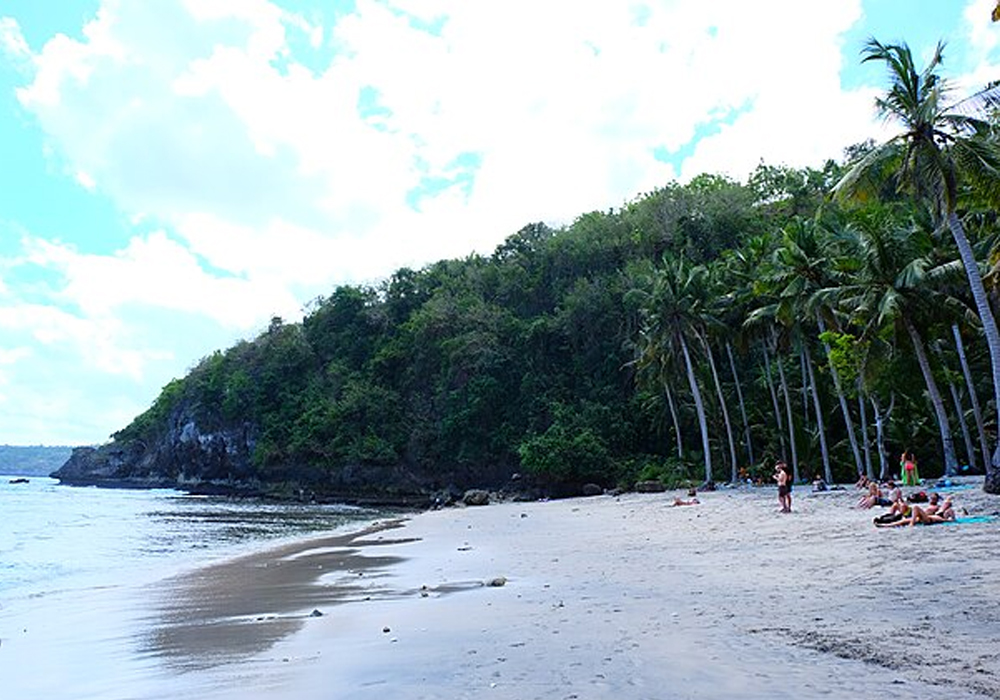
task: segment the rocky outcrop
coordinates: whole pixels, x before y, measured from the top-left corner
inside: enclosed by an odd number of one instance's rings
[[[198,417],[206,413],[195,406],[182,404],[172,411],[158,437],[151,439],[118,439],[103,446],[75,448],[64,465],[51,475],[66,484],[124,487],[176,488],[194,493],[270,496],[291,499],[424,507],[454,503],[471,487],[498,488],[507,498],[518,498],[524,490],[533,488],[527,479],[519,478],[492,484],[485,469],[474,482],[473,475],[432,473],[409,465],[344,464],[334,468],[309,464],[284,463],[279,467],[258,468],[252,460],[258,431],[252,424],[222,425]]]
[[[251,463],[256,431],[248,424],[205,429],[196,418],[197,406],[182,405],[170,415],[164,430],[154,439],[117,440],[97,448],[85,447],[74,449],[68,461],[52,475],[65,483],[83,485],[158,487],[177,487],[195,491],[257,491],[260,485],[254,475]]]

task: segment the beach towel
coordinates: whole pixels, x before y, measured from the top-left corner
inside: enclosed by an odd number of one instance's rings
[[[986,515],[982,515],[980,516],[967,516],[959,517],[952,521],[945,521],[943,524],[953,525],[960,524],[981,523],[992,522],[996,520],[998,516]]]
[[[931,489],[939,492],[946,491],[970,489],[975,487],[978,485],[971,484],[967,484],[945,483],[947,484],[937,483]]]

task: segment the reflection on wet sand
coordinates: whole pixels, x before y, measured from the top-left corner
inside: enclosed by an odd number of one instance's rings
[[[323,608],[339,603],[376,598],[392,598],[406,593],[390,589],[386,569],[404,559],[397,556],[382,556],[365,553],[367,549],[410,541],[386,538],[379,534],[401,526],[401,520],[378,523],[356,533],[299,542],[215,564],[161,582],[152,593],[152,612],[140,643],[141,653],[161,659],[176,670],[187,671],[208,668],[263,652],[279,640],[298,630],[311,615],[323,614]]]

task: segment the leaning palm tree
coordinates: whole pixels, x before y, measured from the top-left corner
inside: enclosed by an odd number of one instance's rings
[[[901,132],[863,155],[848,171],[835,188],[837,195],[855,197],[877,193],[888,181],[898,192],[907,192],[934,209],[941,222],[948,227],[958,248],[990,352],[994,393],[1000,409],[1000,334],[985,291],[980,270],[957,210],[959,182],[965,178],[974,179],[977,190],[995,196],[1000,190],[1000,148],[990,134],[990,122],[971,114],[966,102],[949,105],[947,84],[937,71],[942,61],[943,44],[939,43],[924,71],[917,71],[907,44],[883,44],[872,38],[864,45],[862,62],[876,61],[884,63],[889,70],[890,90],[875,102],[883,117],[897,121],[902,127]],[[1000,446],[998,442],[987,469],[984,490],[1000,494]]]
[[[694,402],[702,439],[706,482],[713,481],[711,452],[707,421],[703,398],[696,376],[691,342],[701,333],[702,314],[706,303],[705,268],[691,265],[681,258],[666,261],[663,269],[657,271],[652,282],[652,288],[643,305],[643,333],[649,337],[649,341],[645,346],[648,353],[681,355]]]
[[[799,219],[792,222],[782,231],[782,238],[774,253],[771,273],[766,282],[776,291],[778,302],[772,309],[760,308],[755,314],[772,313],[790,327],[795,327],[796,335],[804,335],[806,319],[813,315],[821,335],[825,330],[825,306],[813,302],[813,293],[828,284],[834,268],[833,251],[825,232],[816,221]],[[836,366],[831,364],[829,369],[839,403],[857,472],[860,476],[863,468],[854,426],[847,400]],[[817,428],[820,434],[825,430],[822,411],[817,408]],[[824,441],[820,443],[825,467],[829,463]],[[828,359],[831,351],[827,343],[823,343]]]
[[[918,244],[919,234],[900,228],[891,216],[880,210],[856,218],[857,267],[852,282],[820,291],[815,294],[827,303],[836,302],[851,315],[853,325],[863,328],[866,337],[878,336],[886,328],[904,333],[910,339],[939,428],[946,474],[956,474],[957,464],[953,438],[944,401],[931,366],[925,338],[918,325],[919,318],[952,306],[955,302],[936,290],[932,283],[948,274],[948,266],[934,269]]]

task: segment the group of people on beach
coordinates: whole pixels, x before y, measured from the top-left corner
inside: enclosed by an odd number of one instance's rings
[[[956,514],[951,495],[942,498],[936,491],[929,494],[919,490],[905,497],[901,486],[917,486],[921,483],[914,456],[911,452],[904,451],[900,458],[900,481],[890,479],[883,483],[861,476],[856,486],[864,491],[857,503],[858,508],[869,509],[877,506],[888,508],[888,512],[874,518],[876,527],[892,527],[909,525],[941,523],[956,520]],[[775,465],[773,476],[778,488],[779,513],[792,513],[792,486],[794,479],[793,473],[785,461],[779,460]],[[826,484],[817,476],[823,487],[814,490],[828,490]]]
[[[858,488],[864,489],[865,493],[858,499],[857,506],[866,510],[876,506],[889,508],[887,512],[872,519],[876,527],[892,527],[922,524],[936,524],[955,520],[956,514],[951,495],[942,498],[937,492],[928,493],[921,491],[914,492],[905,497],[901,488],[894,480],[889,480],[883,485],[862,475],[857,484]],[[906,472],[904,467],[902,473],[904,485],[909,485]]]
[[[893,503],[888,513],[875,517],[873,520],[876,527],[882,527],[911,526],[919,524],[937,524],[956,520],[956,515],[951,495],[946,496],[942,499],[938,493],[933,492],[929,495],[926,507],[902,500]]]

